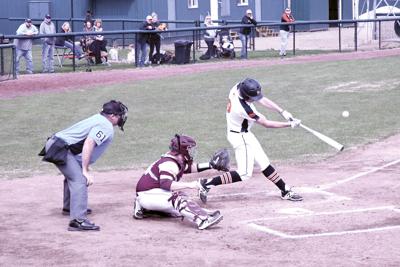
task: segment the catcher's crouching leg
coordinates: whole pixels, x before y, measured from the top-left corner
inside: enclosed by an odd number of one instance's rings
[[[202,230],[207,228],[220,222],[223,218],[219,211],[212,212],[208,212],[203,209],[196,203],[190,200],[187,195],[182,192],[178,191],[179,192],[174,192],[169,201],[171,201],[174,208],[184,217],[189,219],[198,225],[198,229]]]

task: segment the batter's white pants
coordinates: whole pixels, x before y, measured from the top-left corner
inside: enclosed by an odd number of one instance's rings
[[[173,192],[158,188],[153,189],[137,193],[137,197],[136,199],[139,203],[141,207],[147,210],[154,211],[158,211],[170,214],[173,216],[180,216],[179,212],[174,208],[170,199],[173,194]]]
[[[278,53],[282,56],[286,55],[286,48],[288,43],[289,33],[290,35],[289,31],[280,30],[280,34],[281,44],[280,53]]]
[[[269,158],[264,151],[259,142],[253,133],[249,132],[245,133],[241,133],[227,132],[227,138],[234,150],[237,164],[237,170],[242,180],[246,180],[251,178],[253,172],[254,166],[255,162],[260,168],[262,170],[266,169],[270,164]]]

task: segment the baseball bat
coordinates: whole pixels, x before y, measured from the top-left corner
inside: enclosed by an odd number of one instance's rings
[[[324,142],[333,147],[339,151],[342,151],[344,148],[344,146],[331,138],[322,134],[319,132],[308,127],[303,124],[300,124],[300,127],[304,129],[312,134]]]

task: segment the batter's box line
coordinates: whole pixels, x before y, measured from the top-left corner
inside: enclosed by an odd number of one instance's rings
[[[254,223],[251,223],[247,225],[258,231],[264,232],[270,234],[283,238],[288,239],[299,239],[317,237],[335,236],[352,234],[365,233],[381,231],[397,229],[400,229],[400,225],[396,225],[381,227],[364,229],[343,231],[333,232],[319,233],[311,234],[291,235],[262,226],[258,225]]]
[[[312,212],[301,214],[282,216],[269,217],[259,218],[248,220],[239,221],[239,223],[244,224],[255,224],[255,222],[265,221],[272,220],[289,219],[293,218],[306,217],[316,216],[331,215],[343,214],[372,211],[381,210],[389,210],[397,212],[400,212],[400,207],[396,207],[396,206],[391,205],[389,206],[385,206],[375,207],[365,208],[346,210],[333,211],[319,212]]]
[[[258,231],[266,233],[287,239],[298,239],[316,237],[336,236],[341,235],[353,234],[374,232],[387,230],[400,229],[400,225],[393,225],[381,227],[362,229],[354,230],[340,231],[320,233],[306,234],[292,235],[263,226],[255,223],[257,221],[284,219],[302,217],[312,216],[327,215],[332,215],[350,213],[362,212],[366,211],[387,210],[391,210],[396,212],[400,212],[400,208],[393,206],[382,206],[380,207],[376,207],[359,209],[347,210],[336,211],[330,212],[322,212],[318,213],[304,214],[293,216],[284,216],[268,218],[262,218],[251,220],[242,221],[239,223],[244,223],[248,226]]]
[[[330,189],[337,186],[351,181],[364,176],[371,174],[384,169],[393,165],[400,163],[400,159],[398,159],[393,161],[392,161],[382,166],[374,168],[368,171],[362,172],[352,176],[330,183],[324,184],[319,186],[319,188],[323,190]]]

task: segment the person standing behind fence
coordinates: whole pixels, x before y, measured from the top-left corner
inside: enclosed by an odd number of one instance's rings
[[[54,71],[54,55],[55,37],[44,37],[46,38],[42,38],[43,43],[42,48],[42,72],[44,73],[48,72],[53,73]],[[51,17],[48,13],[44,19],[40,26],[40,34],[55,34],[56,32],[55,26],[53,22],[51,21]]]
[[[161,35],[158,33],[151,33],[148,40],[149,46],[149,61],[152,63],[156,64],[160,64],[160,57],[161,39]],[[151,14],[152,18],[152,23],[155,31],[156,30],[165,30],[164,25],[161,25],[161,24],[158,19],[158,15],[154,12]],[[154,56],[154,47],[156,49],[156,53]]]
[[[149,38],[149,33],[139,33],[137,37],[137,44],[138,46],[136,50],[138,53],[138,66],[140,67],[144,67],[145,65],[147,53],[147,45]],[[155,29],[153,23],[152,19],[153,19],[151,15],[148,15],[145,21],[140,25],[139,30],[150,31],[148,30],[153,30]]]
[[[101,56],[100,57],[100,62],[106,65],[110,65],[108,62],[108,52],[106,47],[107,43],[107,42],[104,38],[104,36],[99,34],[94,37],[94,41],[92,45],[96,47],[96,50],[101,50],[97,53],[94,54]],[[101,32],[103,31],[102,24],[102,20],[100,19],[96,19],[94,25],[94,31],[97,32]],[[98,61],[98,60],[96,57],[96,65]]]
[[[215,52],[214,45],[216,35],[216,31],[215,29],[213,30],[209,29],[211,30],[205,30],[204,35],[204,41],[206,42],[207,46],[207,50],[205,54],[199,59],[210,59],[210,58],[215,56]],[[214,26],[210,15],[207,15],[205,18],[204,22],[204,26],[207,27],[212,27]]]
[[[241,52],[241,57],[242,59],[245,58],[247,59],[247,46],[251,31],[251,27],[247,26],[242,28],[241,27],[239,34],[242,45]],[[257,25],[257,23],[255,19],[253,18],[252,11],[251,9],[248,9],[242,19],[241,23],[244,24],[250,24]]]
[[[20,57],[24,57],[26,61],[26,70],[28,74],[32,74],[33,72],[32,49],[32,39],[30,38],[28,39],[17,39],[15,40],[16,50],[16,73],[19,74],[19,67]],[[32,36],[38,34],[38,30],[32,23],[31,19],[27,18],[24,23],[20,25],[16,32],[16,35]]]
[[[289,25],[280,25],[280,29],[281,45],[279,56],[280,55],[282,59],[285,55],[286,57],[286,49],[288,42],[289,34],[290,30]],[[281,20],[282,23],[287,23],[294,22],[295,20],[291,13],[291,9],[287,7],[282,15]]]

